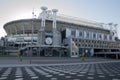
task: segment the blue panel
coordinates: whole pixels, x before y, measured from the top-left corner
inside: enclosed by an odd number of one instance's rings
[[[94,49],[91,49],[90,52],[91,56],[94,56]]]

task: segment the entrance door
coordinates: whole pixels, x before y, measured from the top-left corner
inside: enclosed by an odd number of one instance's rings
[[[47,48],[46,50],[45,48],[45,56],[53,56],[52,49]]]

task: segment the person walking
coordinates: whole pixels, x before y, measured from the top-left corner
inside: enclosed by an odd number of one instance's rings
[[[82,55],[82,61],[84,61],[85,53],[83,50]]]
[[[23,51],[19,49],[17,52],[19,58],[22,63],[23,57]]]

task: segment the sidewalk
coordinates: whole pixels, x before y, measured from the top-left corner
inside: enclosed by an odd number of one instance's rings
[[[21,62],[18,57],[0,57],[0,65],[3,65],[8,64],[6,65],[13,64],[20,64],[18,65],[25,64],[55,64],[70,63],[78,63],[93,62],[97,62],[112,61],[120,61],[120,60],[114,59],[110,59],[100,58],[90,57],[92,58],[86,57],[83,61],[81,58],[77,58],[63,57],[23,57],[23,61]]]

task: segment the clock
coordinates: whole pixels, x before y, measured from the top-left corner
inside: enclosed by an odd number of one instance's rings
[[[51,37],[47,37],[45,40],[45,42],[47,45],[51,45],[52,43],[53,42]]]

